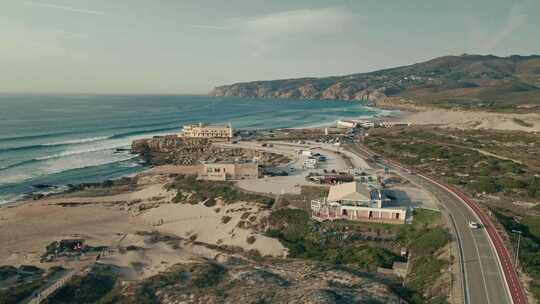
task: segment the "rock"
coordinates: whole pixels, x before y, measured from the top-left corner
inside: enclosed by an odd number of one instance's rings
[[[151,165],[163,165],[167,164],[178,165],[194,165],[198,164],[202,161],[231,161],[239,159],[250,160],[256,157],[261,165],[268,164],[285,163],[289,161],[286,157],[277,154],[239,148],[226,148],[212,145],[211,141],[207,139],[189,138],[182,138],[175,135],[156,137],[148,139],[142,139],[133,141],[131,151],[138,154],[147,163]]]

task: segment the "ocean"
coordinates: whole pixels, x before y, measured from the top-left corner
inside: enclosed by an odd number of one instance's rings
[[[179,133],[182,124],[199,122],[222,123],[232,123],[234,128],[248,129],[259,128],[292,128],[330,124],[341,118],[357,118],[389,114],[387,112],[363,106],[360,102],[304,100],[280,100],[228,97],[190,96],[146,96],[46,95],[0,95],[0,204],[13,201],[31,193],[45,193],[66,189],[66,185],[87,182],[96,182],[128,175],[145,169],[137,157],[127,152],[118,152],[117,148],[128,148],[134,139],[174,133]],[[53,185],[53,188],[43,188],[43,185]]]

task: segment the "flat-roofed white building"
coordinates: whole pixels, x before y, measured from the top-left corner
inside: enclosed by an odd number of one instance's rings
[[[180,134],[181,137],[196,138],[206,138],[223,139],[230,140],[233,136],[233,129],[231,124],[225,125],[219,125],[205,124],[201,122],[197,124],[184,125]]]
[[[400,127],[407,127],[411,126],[411,123],[409,122],[390,121],[389,121],[379,121],[381,122],[377,122],[376,126],[385,128]]]
[[[215,162],[213,163],[203,163],[200,167],[198,175],[199,180],[200,179],[218,181],[236,180],[249,179],[257,179],[259,175],[258,164],[257,162]]]
[[[385,207],[380,189],[357,182],[351,182],[332,186],[327,197],[319,200],[311,200],[312,217],[317,220],[332,220],[341,219],[367,221],[384,223],[405,224],[407,208],[393,208]]]

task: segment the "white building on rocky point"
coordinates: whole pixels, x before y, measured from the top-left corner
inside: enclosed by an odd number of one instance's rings
[[[201,122],[198,124],[184,125],[182,130],[180,134],[181,137],[194,138],[206,138],[221,139],[230,140],[233,136],[233,129],[231,124],[225,125],[217,125],[205,124]]]
[[[405,224],[407,208],[393,208],[385,207],[380,189],[357,182],[351,182],[332,186],[327,197],[319,200],[311,200],[312,217],[317,220],[331,220],[342,219],[374,222],[400,224]]]

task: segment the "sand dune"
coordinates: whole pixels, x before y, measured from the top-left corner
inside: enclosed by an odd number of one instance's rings
[[[480,112],[434,109],[428,109],[423,111],[408,113],[397,120],[406,121],[419,125],[426,125],[430,124],[462,129],[488,129],[514,131],[540,132],[540,115],[535,113],[523,114]]]

